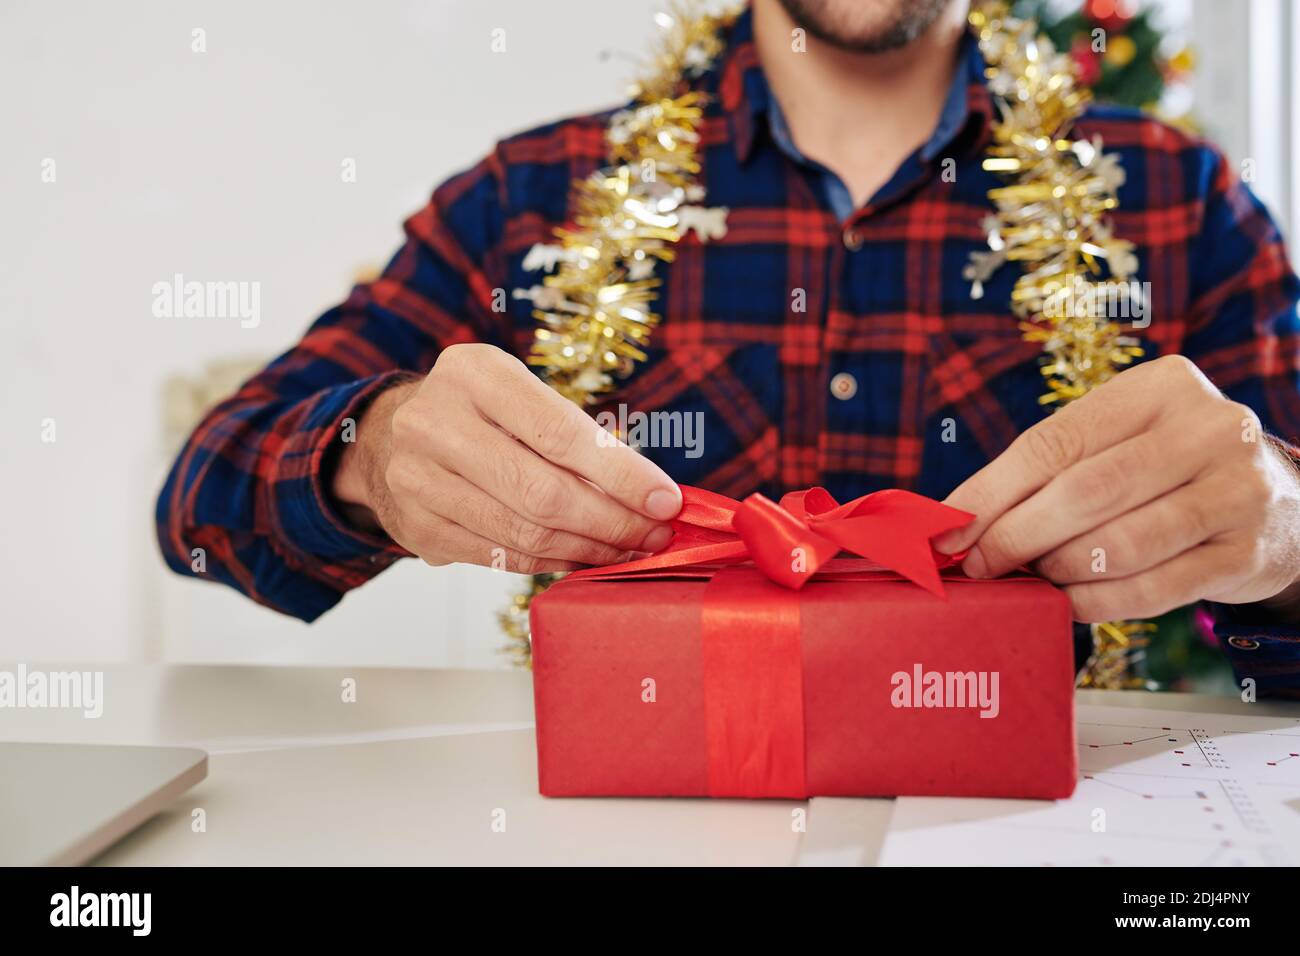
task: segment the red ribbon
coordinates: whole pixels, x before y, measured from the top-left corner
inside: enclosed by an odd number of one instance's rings
[[[757,492],[741,502],[703,489],[682,485],[683,508],[672,524],[676,534],[665,549],[642,559],[578,572],[570,577],[604,576],[705,564],[733,564],[751,561],[769,580],[796,591],[843,549],[899,574],[939,597],[944,595],[939,570],[960,561],[960,555],[944,555],[934,550],[929,541],[936,536],[969,523],[975,516],[911,492],[893,489],[864,495],[840,506],[825,489],[818,487],[786,494],[778,505]]]

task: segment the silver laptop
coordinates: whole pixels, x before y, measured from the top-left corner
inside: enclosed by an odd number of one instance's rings
[[[207,775],[207,753],[191,748],[0,742],[0,866],[77,865],[88,861],[174,801]]]

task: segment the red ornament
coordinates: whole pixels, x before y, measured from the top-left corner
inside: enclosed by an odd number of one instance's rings
[[[1134,12],[1130,0],[1085,0],[1083,11],[1084,16],[1107,31],[1122,31],[1133,18]]]
[[[1079,82],[1085,86],[1093,86],[1101,77],[1101,56],[1093,49],[1089,40],[1083,37],[1079,37],[1074,40],[1070,52],[1071,57],[1077,65]]]

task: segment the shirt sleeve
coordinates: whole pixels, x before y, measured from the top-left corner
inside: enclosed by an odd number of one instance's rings
[[[331,452],[371,398],[393,383],[427,373],[443,348],[459,342],[486,341],[508,349],[511,338],[502,295],[494,292],[504,218],[500,152],[440,186],[424,208],[404,222],[405,242],[377,279],[355,286],[346,301],[322,315],[296,344],[205,415],[178,454],[157,500],[157,535],[166,564],[178,573],[219,581],[276,610],[310,622],[406,552],[390,540],[349,528],[331,502],[322,477]]]
[[[1230,398],[1253,408],[1267,431],[1293,450],[1300,442],[1300,321],[1297,316],[1300,287],[1279,231],[1267,211],[1216,150],[1199,146],[1193,158],[1203,200],[1202,225],[1189,253],[1188,273],[1192,283],[1187,337],[1182,351]],[[1276,619],[1258,605],[1234,606],[1208,604],[1218,637],[1239,680],[1252,679],[1259,696],[1300,697],[1300,625]]]

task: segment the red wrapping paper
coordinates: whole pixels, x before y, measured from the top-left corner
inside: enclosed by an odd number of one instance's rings
[[[772,797],[917,795],[1058,798],[1071,794],[1077,775],[1073,703],[1072,629],[1067,598],[1049,583],[1025,574],[988,581],[971,580],[948,568],[936,593],[872,561],[850,558],[820,559],[797,588],[777,584],[741,555],[726,566],[656,566],[656,560],[569,576],[533,601],[531,621],[540,791],[548,796],[673,796]],[[947,674],[984,676],[985,701],[960,699],[967,680],[946,680]]]

